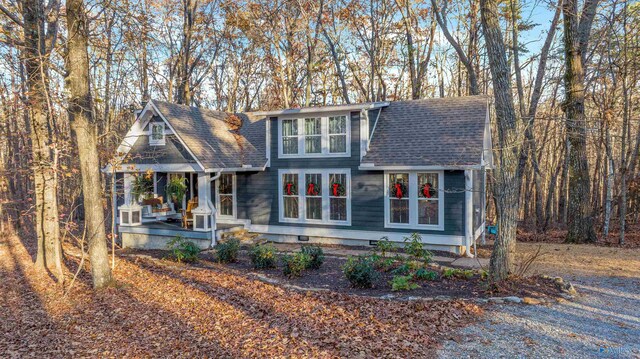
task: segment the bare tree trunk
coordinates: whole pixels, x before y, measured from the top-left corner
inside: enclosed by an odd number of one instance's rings
[[[107,250],[101,185],[100,166],[97,145],[97,128],[94,122],[94,113],[90,89],[88,45],[88,23],[84,7],[83,0],[67,0],[67,6],[68,42],[65,62],[67,71],[67,76],[65,80],[69,93],[69,117],[71,126],[76,138],[81,172],[85,214],[85,222],[94,289],[103,288],[111,283],[112,277]]]
[[[175,101],[179,104],[191,105],[192,98],[191,87],[191,54],[192,36],[196,9],[198,1],[196,0],[182,0],[183,8],[183,21],[182,44],[178,58],[178,71]]]
[[[493,83],[499,143],[497,167],[494,172],[496,180],[494,190],[496,200],[498,223],[499,228],[490,262],[490,276],[493,281],[503,280],[508,276],[512,269],[515,247],[517,220],[519,204],[518,200],[520,181],[518,158],[521,141],[518,128],[518,121],[513,101],[510,78],[510,72],[506,57],[506,51],[498,17],[498,9],[496,0],[480,0],[482,22]]]
[[[34,195],[35,199],[36,231],[38,242],[38,250],[36,260],[36,266],[40,271],[48,270],[57,278],[59,282],[63,282],[62,249],[60,239],[57,188],[55,144],[52,140],[52,131],[49,120],[50,115],[47,103],[48,89],[48,66],[47,62],[49,57],[44,36],[44,4],[39,0],[25,0],[23,4],[24,34],[24,45],[23,55],[26,71],[26,81],[28,89],[28,105],[31,128],[31,135],[35,191]]]
[[[568,231],[566,240],[573,243],[592,242],[596,240],[596,236],[590,208],[591,203],[590,188],[589,166],[587,158],[586,128],[584,80],[583,57],[580,44],[583,37],[578,32],[577,0],[565,0],[563,4],[564,24],[565,70],[565,101],[563,108],[566,114],[566,122],[567,136],[570,143],[569,152],[569,183],[568,206]]]

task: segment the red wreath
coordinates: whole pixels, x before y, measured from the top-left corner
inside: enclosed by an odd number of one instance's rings
[[[307,191],[307,195],[315,196],[318,195],[318,192],[316,188],[314,183],[308,183]]]
[[[332,186],[333,192],[333,196],[335,196],[335,197],[339,196],[339,190],[340,184],[338,183],[334,183]]]

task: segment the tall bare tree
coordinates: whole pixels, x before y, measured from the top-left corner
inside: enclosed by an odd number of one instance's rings
[[[88,20],[85,10],[83,0],[68,0],[66,12],[68,32],[67,49],[65,61],[67,73],[65,80],[69,95],[69,119],[76,141],[82,178],[82,188],[84,201],[85,219],[89,255],[94,288],[102,288],[112,283],[112,277],[107,250],[104,217],[104,212],[101,189],[100,165],[98,151],[97,127],[94,120],[94,112],[90,86],[88,43]]]
[[[518,162],[519,150],[521,143],[521,135],[519,130],[518,119],[514,106],[513,95],[511,88],[510,71],[507,61],[505,47],[498,16],[498,8],[496,0],[480,0],[482,24],[493,83],[499,148],[497,150],[497,166],[494,172],[495,176],[494,195],[496,199],[498,234],[495,241],[490,263],[490,275],[492,280],[497,281],[505,279],[510,273],[513,262],[513,255],[515,251],[515,241],[519,202],[519,189],[520,179]]]
[[[49,66],[50,56],[57,39],[57,14],[60,5],[54,0],[48,8],[50,13],[45,15],[45,7],[42,0],[25,0],[22,7],[23,13],[24,45],[22,54],[25,62],[27,90],[27,106],[31,127],[31,143],[35,190],[36,231],[38,242],[38,250],[36,260],[37,268],[50,270],[62,283],[63,279],[62,249],[60,241],[59,220],[57,189],[58,180],[57,175],[58,143],[55,142],[52,129],[53,115],[49,98]]]
[[[584,65],[585,53],[593,20],[599,0],[587,0],[584,5],[584,9],[578,18],[578,0],[564,0],[563,7],[565,70],[565,101],[563,106],[566,116],[566,127],[569,146],[569,184],[567,221],[568,225],[567,241],[578,243],[596,241],[596,235],[592,216],[591,205],[590,176],[587,155],[587,120],[585,114]]]

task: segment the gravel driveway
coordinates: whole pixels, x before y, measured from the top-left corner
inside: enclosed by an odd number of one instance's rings
[[[547,306],[515,305],[494,305],[487,308],[486,315],[480,322],[465,328],[454,338],[445,342],[444,347],[438,354],[442,358],[634,358],[640,358],[640,278],[606,277],[602,276],[586,277],[569,277],[580,295],[575,301]]]

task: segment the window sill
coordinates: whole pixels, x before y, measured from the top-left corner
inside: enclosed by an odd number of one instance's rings
[[[444,231],[444,226],[438,225],[429,225],[411,224],[389,223],[385,223],[385,228],[398,229],[408,229],[423,230],[440,231]]]

